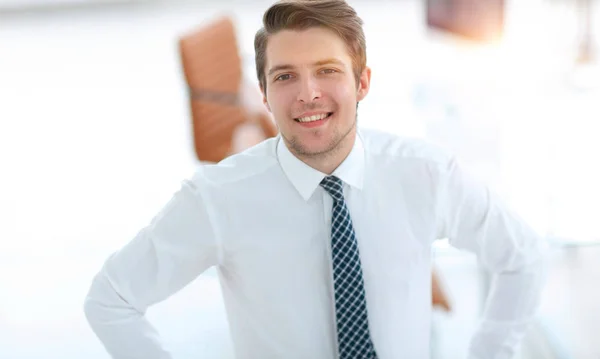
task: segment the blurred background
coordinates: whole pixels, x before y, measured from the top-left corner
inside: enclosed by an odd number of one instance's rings
[[[94,359],[109,358],[83,318],[83,300],[93,277],[109,254],[133,238],[199,165],[195,152],[188,92],[178,47],[179,37],[225,14],[234,20],[245,79],[256,85],[252,39],[271,0],[0,0],[0,223],[0,359]],[[537,320],[526,337],[521,358],[600,359],[600,290],[597,286],[600,278],[600,143],[597,139],[600,117],[600,2],[592,0],[420,0],[349,0],[364,20],[368,47],[368,63],[373,70],[371,92],[358,110],[362,126],[429,139],[453,151],[552,243],[551,272]],[[147,313],[176,358],[234,358],[219,286],[213,271],[208,271],[186,288]],[[453,311],[434,311],[432,353],[435,358],[463,358],[486,293],[487,278],[470,254],[454,250],[441,240],[434,248],[435,263]]]

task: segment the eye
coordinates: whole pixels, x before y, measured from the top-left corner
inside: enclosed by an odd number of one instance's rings
[[[290,79],[291,77],[291,75],[289,74],[284,74],[277,76],[275,79],[275,81],[285,81]]]
[[[324,69],[320,71],[323,73],[328,74],[339,72],[337,70],[333,69]]]

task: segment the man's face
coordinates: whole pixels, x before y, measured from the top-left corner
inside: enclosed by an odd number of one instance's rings
[[[358,86],[353,73],[352,60],[342,39],[331,31],[321,28],[311,28],[306,30],[296,31],[284,30],[270,37],[266,51],[266,92],[263,88],[264,102],[272,113],[281,134],[291,151],[301,156],[315,156],[329,153],[337,148],[343,141],[356,133],[356,112],[357,102],[363,99],[368,92],[370,77],[370,69],[366,68],[360,77]]]

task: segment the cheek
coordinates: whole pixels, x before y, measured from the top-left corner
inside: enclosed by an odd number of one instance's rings
[[[293,97],[290,96],[290,91],[286,91],[286,89],[278,88],[271,91],[267,94],[268,104],[273,114],[277,119],[281,117],[286,116],[289,112],[291,107],[290,107],[293,102]]]
[[[352,84],[344,82],[338,82],[332,88],[332,98],[336,101],[338,106],[346,108],[347,107],[354,107],[356,102],[357,96],[357,91]]]
[[[282,98],[281,92],[276,90],[271,90],[267,92],[267,103],[273,112],[277,112],[281,106]]]

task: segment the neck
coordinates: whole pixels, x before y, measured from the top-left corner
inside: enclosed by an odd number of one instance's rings
[[[340,141],[336,147],[324,153],[308,156],[294,153],[294,155],[309,166],[325,174],[330,175],[335,171],[348,156],[352,150],[356,140],[356,131],[352,130]]]

